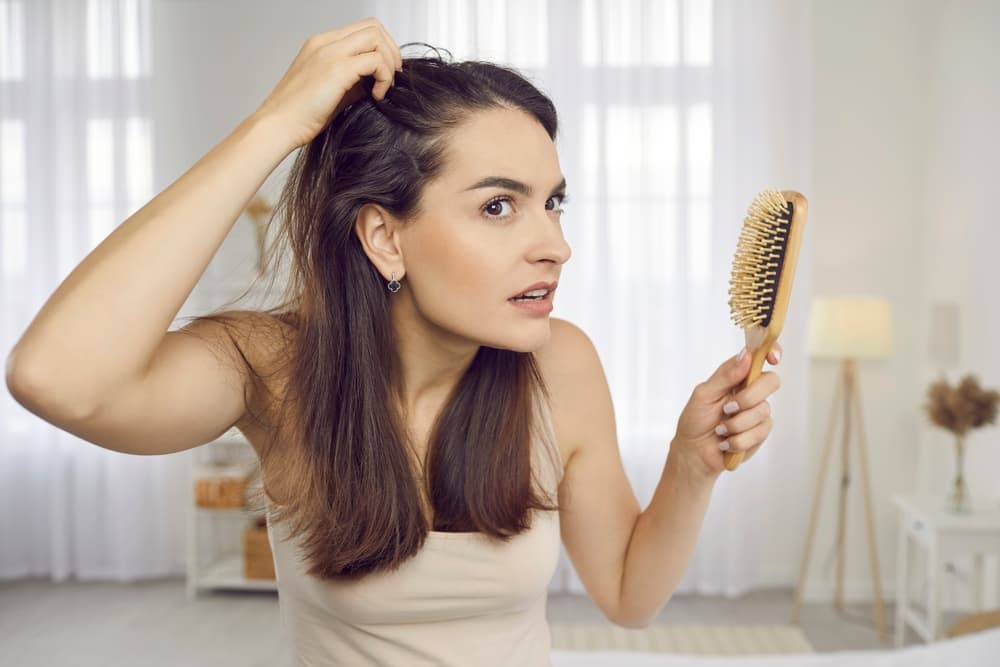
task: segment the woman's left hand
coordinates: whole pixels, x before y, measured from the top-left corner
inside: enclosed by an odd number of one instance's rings
[[[671,445],[668,457],[683,463],[696,474],[711,478],[717,477],[725,468],[725,451],[744,451],[744,463],[752,457],[770,434],[772,426],[770,405],[766,399],[780,387],[780,378],[774,371],[765,371],[748,386],[738,392],[736,390],[749,374],[751,354],[742,354],[745,350],[741,354],[726,360],[709,379],[696,386],[678,421],[677,431]],[[775,365],[779,362],[782,350],[778,343],[774,341],[767,357],[768,364]]]

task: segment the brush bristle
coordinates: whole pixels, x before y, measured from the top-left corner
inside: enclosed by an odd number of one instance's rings
[[[750,206],[742,228],[733,262],[729,293],[730,297],[729,303],[733,321],[744,329],[753,326],[768,326],[773,310],[777,284],[780,276],[792,215],[792,204],[777,190],[765,190],[758,195]]]

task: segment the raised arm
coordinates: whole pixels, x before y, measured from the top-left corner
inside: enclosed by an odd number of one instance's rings
[[[71,272],[46,302],[11,351],[7,361],[7,381],[14,397],[42,418],[74,421],[91,415],[105,399],[146,373],[169,327],[250,198],[289,151],[269,119],[252,115],[171,185],[122,223]]]
[[[40,310],[7,357],[6,382],[13,396],[29,410],[60,427],[103,446],[138,453],[163,453],[203,443],[241,416],[248,371],[232,340],[216,325],[197,323],[197,337],[166,331],[246,205],[270,173],[292,150],[310,141],[342,107],[364,91],[360,80],[371,75],[377,80],[371,94],[383,96],[402,60],[397,47],[376,19],[367,19],[308,39],[280,82],[258,109],[176,181],[121,224],[71,272]],[[176,429],[172,440],[152,440],[154,427]],[[149,445],[129,444],[142,435]]]

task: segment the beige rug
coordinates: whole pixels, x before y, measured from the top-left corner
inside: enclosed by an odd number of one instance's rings
[[[598,650],[617,650],[696,655],[743,655],[815,653],[814,648],[797,625],[749,625],[735,626],[713,625],[658,625],[643,629],[630,629],[610,624],[552,623],[550,627],[553,650],[593,651]]]

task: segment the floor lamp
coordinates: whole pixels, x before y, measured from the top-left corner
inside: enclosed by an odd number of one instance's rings
[[[842,411],[841,467],[836,540],[837,556],[835,606],[842,611],[845,555],[846,501],[851,479],[850,466],[850,449],[852,424],[856,424],[858,450],[862,475],[869,554],[873,579],[875,625],[881,639],[886,639],[885,618],[881,590],[865,437],[856,369],[856,361],[884,359],[891,353],[892,337],[890,308],[887,300],[874,298],[817,298],[812,301],[809,324],[808,351],[814,359],[839,361],[838,377],[813,502],[806,544],[792,610],[792,623],[797,623],[828,463],[833,442],[835,419]]]

